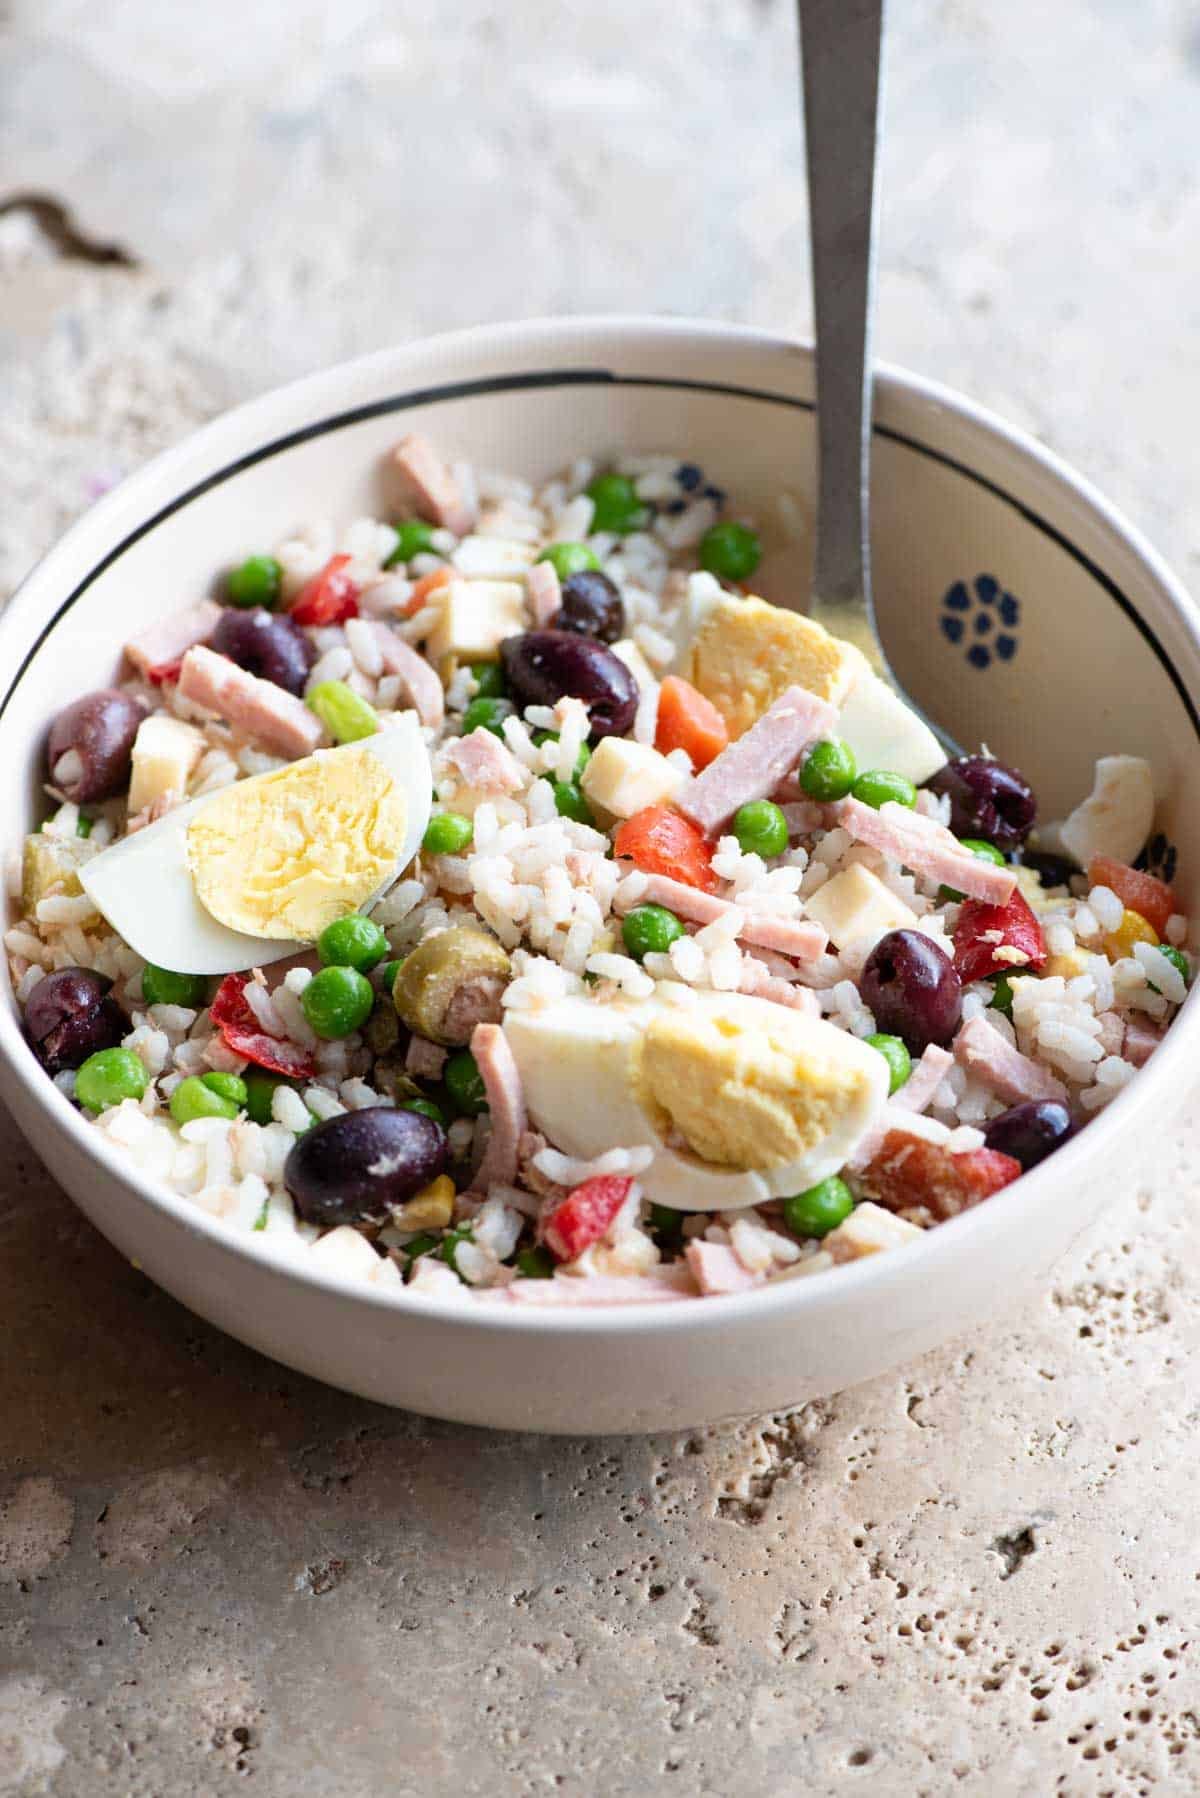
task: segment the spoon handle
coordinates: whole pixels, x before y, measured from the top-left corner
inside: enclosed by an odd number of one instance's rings
[[[877,130],[884,0],[799,0],[815,325],[819,452],[818,517],[812,613],[831,631],[853,640],[880,671],[884,662],[873,624],[869,578],[868,471],[871,425],[871,337]]]

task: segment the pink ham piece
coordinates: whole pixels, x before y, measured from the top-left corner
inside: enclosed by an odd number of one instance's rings
[[[814,1016],[819,1015],[819,1002],[813,990],[772,974],[766,966],[752,954],[746,954],[737,990],[742,993],[767,999]]]
[[[460,773],[467,784],[483,792],[509,794],[517,792],[524,783],[524,773],[521,765],[503,743],[491,731],[481,726],[469,734],[449,743],[444,750],[444,759]]]
[[[998,866],[967,851],[946,827],[892,800],[877,809],[849,797],[829,808],[830,822],[846,829],[853,838],[902,864],[916,874],[949,886],[972,898],[999,905],[1007,904],[1018,884],[1013,868]]]
[[[1106,1011],[1098,1014],[1097,1021],[1100,1027],[1099,1034],[1097,1039],[1105,1055],[1122,1056],[1126,1030],[1125,1021],[1115,1011]]]
[[[676,1263],[641,1275],[623,1276],[557,1274],[549,1280],[518,1278],[504,1290],[510,1302],[546,1307],[655,1302],[694,1299],[698,1296],[690,1271],[683,1263]]]
[[[954,1059],[950,1052],[936,1045],[929,1044],[914,1067],[908,1080],[888,1102],[878,1122],[860,1139],[847,1164],[852,1171],[867,1166],[889,1133],[903,1126],[905,1113],[909,1116],[924,1114]]]
[[[721,1296],[745,1291],[763,1283],[763,1275],[747,1272],[729,1246],[694,1238],[686,1246],[683,1256],[703,1296]]]
[[[444,696],[441,681],[430,663],[400,637],[386,623],[372,621],[369,627],[379,649],[384,671],[400,678],[410,702],[422,725],[437,728],[444,722]]]
[[[1068,1096],[1066,1087],[1045,1069],[1011,1045],[983,1016],[972,1019],[960,1029],[954,1043],[954,1057],[968,1072],[977,1076],[1000,1097],[1013,1104],[1031,1101],[1054,1101],[1066,1103]]]
[[[254,676],[206,647],[191,648],[183,658],[178,687],[180,698],[216,714],[270,751],[292,759],[312,754],[325,739],[322,723],[304,702],[272,682]]]
[[[495,1184],[513,1185],[517,1176],[519,1143],[526,1128],[526,1112],[520,1075],[508,1041],[500,1025],[481,1022],[472,1033],[470,1047],[484,1085],[490,1116],[490,1131],[484,1156],[472,1182],[473,1189],[484,1194]]]
[[[549,562],[536,562],[527,570],[526,581],[527,597],[534,629],[544,629],[562,604],[561,584],[555,568]]]
[[[1126,1026],[1122,1050],[1123,1057],[1137,1067],[1143,1067],[1162,1040],[1163,1031],[1148,1023],[1140,1021],[1130,1021]]]
[[[819,738],[833,735],[838,715],[827,703],[799,686],[792,686],[741,736],[720,753],[701,773],[692,779],[679,798],[677,806],[709,835],[715,835],[743,804],[768,796],[797,762],[805,748]]]
[[[196,645],[208,640],[221,617],[223,608],[211,601],[204,601],[196,606],[158,621],[147,630],[125,644],[125,654],[131,664],[143,677],[152,678],[154,671],[180,660]]]
[[[702,926],[735,911],[741,911],[743,921],[738,933],[740,939],[799,961],[811,960],[820,955],[827,946],[828,936],[822,927],[811,920],[788,919],[745,911],[726,900],[664,875],[650,874],[644,876],[644,888],[638,898],[623,902],[618,898],[616,910],[625,911],[644,903],[660,904],[686,920]],[[621,864],[623,873],[635,872],[633,863]]]
[[[449,1053],[446,1049],[422,1037],[414,1035],[411,1039],[405,1057],[405,1070],[412,1078],[439,1080]]]
[[[429,440],[418,434],[410,434],[404,438],[391,454],[391,464],[403,493],[421,516],[461,537],[472,531],[476,520],[473,508],[467,504],[460,485],[445,460]]]

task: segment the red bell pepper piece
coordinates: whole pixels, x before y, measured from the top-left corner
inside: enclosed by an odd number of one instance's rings
[[[963,902],[954,936],[956,970],[965,984],[996,974],[1014,975],[1041,970],[1046,960],[1046,948],[1039,921],[1019,890],[1015,890],[1003,906],[972,899]]]
[[[248,975],[233,973],[223,979],[210,1007],[210,1017],[226,1044],[233,1053],[269,1071],[294,1078],[308,1078],[315,1072],[315,1064],[308,1051],[296,1044],[275,1038],[265,1033],[245,998],[245,989],[249,982]]]
[[[712,868],[713,846],[695,823],[681,813],[664,804],[644,808],[621,824],[614,839],[614,853],[619,858],[628,858],[645,873],[664,875],[709,893],[716,892],[719,882]]]
[[[1016,1159],[993,1149],[981,1148],[953,1154],[944,1147],[900,1130],[889,1131],[867,1167],[856,1177],[860,1192],[893,1213],[922,1208],[941,1222],[977,1204],[1019,1177],[1023,1169]]]
[[[603,1237],[627,1198],[633,1182],[629,1176],[595,1176],[570,1191],[553,1210],[543,1215],[539,1229],[542,1239],[559,1261],[572,1261]]]
[[[360,586],[345,572],[352,558],[347,553],[333,556],[320,572],[307,583],[290,609],[290,615],[294,622],[306,627],[336,624],[358,616]]]

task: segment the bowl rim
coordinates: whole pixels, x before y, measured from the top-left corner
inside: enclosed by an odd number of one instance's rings
[[[939,1225],[903,1247],[809,1275],[694,1304],[661,1299],[583,1308],[473,1304],[466,1295],[412,1298],[404,1289],[376,1288],[355,1274],[310,1267],[206,1213],[141,1170],[83,1119],[40,1068],[21,1030],[15,1005],[0,1004],[0,1064],[47,1120],[131,1192],[190,1233],[208,1240],[266,1273],[406,1319],[448,1323],[482,1333],[654,1334],[695,1329],[720,1333],[745,1323],[766,1325],[791,1313],[833,1311],[868,1296],[879,1302],[910,1275],[931,1277],[973,1237],[1008,1236],[1036,1214],[1058,1179],[1094,1156],[1187,1075],[1193,1036],[1200,1036],[1200,1005],[1192,991],[1148,1065],[1070,1144],[989,1201]],[[43,588],[89,538],[105,544],[127,515],[147,529],[164,508],[147,509],[147,496],[169,483],[179,497],[192,485],[181,477],[198,455],[227,437],[254,437],[275,406],[328,419],[331,390],[348,377],[365,385],[411,361],[570,346],[607,334],[654,349],[687,343],[703,354],[734,346],[812,361],[812,344],[750,326],[622,313],[510,321],[414,339],[332,365],[261,393],[224,411],[142,465],[76,520],[26,574],[0,617],[0,666],[12,665],[4,653],[30,622]],[[1200,611],[1158,552],[1088,480],[1017,427],[949,387],[888,362],[875,367],[877,401],[892,393],[920,404],[1051,481],[1118,541],[1164,598],[1200,663]],[[0,712],[59,615],[55,611],[38,632],[0,694]],[[1025,512],[1024,502],[966,464],[936,452]],[[1196,697],[1175,672],[1175,685],[1196,719]]]

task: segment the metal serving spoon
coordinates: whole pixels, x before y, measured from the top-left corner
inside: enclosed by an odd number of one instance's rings
[[[932,729],[951,757],[962,749],[904,691],[890,669],[876,626],[870,583],[869,486],[872,408],[871,336],[873,313],[875,197],[884,0],[799,0],[815,328],[818,417],[818,511],[811,616],[833,634],[855,643],[872,667]]]

